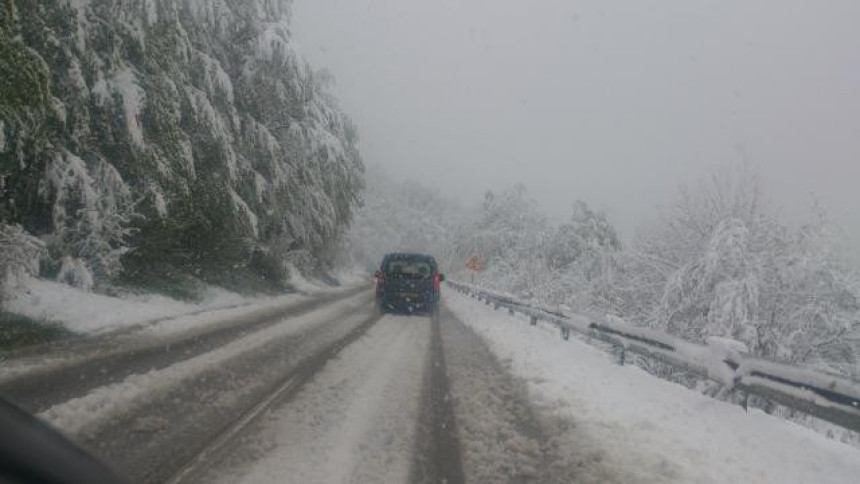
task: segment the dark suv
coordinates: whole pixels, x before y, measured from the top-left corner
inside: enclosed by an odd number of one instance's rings
[[[435,313],[438,307],[440,296],[440,285],[444,280],[444,275],[439,272],[437,263],[433,257],[427,255],[408,253],[393,253],[386,255],[383,259],[380,267],[376,272],[376,298],[377,308],[382,312],[394,312],[413,313],[418,312]]]

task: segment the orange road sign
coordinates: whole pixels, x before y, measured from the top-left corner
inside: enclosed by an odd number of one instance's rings
[[[468,259],[466,263],[466,267],[472,270],[477,272],[481,271],[485,269],[485,265],[483,261],[481,261],[478,257],[474,256]]]

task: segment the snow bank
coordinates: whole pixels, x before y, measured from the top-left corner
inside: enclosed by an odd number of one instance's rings
[[[304,279],[297,270],[292,272],[291,284],[302,294],[288,294],[280,296],[245,296],[212,286],[206,289],[201,303],[190,303],[155,294],[149,294],[119,298],[87,292],[63,283],[34,278],[30,278],[22,282],[17,290],[3,305],[4,310],[36,319],[60,323],[72,331],[83,333],[94,333],[153,322],[167,318],[176,318],[195,315],[200,312],[251,305],[257,307],[276,306],[311,295],[336,293],[345,290],[344,286],[330,286]],[[344,285],[352,286],[365,282],[352,273],[337,274]],[[201,321],[207,318],[190,318],[194,321]]]
[[[592,436],[589,446],[599,447],[612,464],[636,476],[639,482],[788,483],[854,483],[860,473],[860,451],[847,445],[831,440],[810,430],[755,410],[747,414],[742,408],[706,397],[675,384],[657,379],[635,367],[618,365],[604,352],[578,341],[562,342],[554,330],[536,330],[519,317],[514,319],[450,291],[445,293],[445,302],[458,317],[482,336],[502,361],[510,361],[512,372],[529,382],[529,389],[538,400],[558,415],[573,421],[577,429]]]
[[[341,287],[328,285],[322,282],[306,278],[293,264],[287,264],[287,270],[290,275],[289,284],[291,286],[296,290],[303,294],[310,294],[324,292],[336,292],[343,289]],[[338,279],[343,283],[350,284],[350,282],[340,278]]]
[[[334,276],[341,284],[354,285],[365,283],[373,280],[373,275],[363,268],[357,267],[351,267],[353,268],[335,271]]]
[[[166,297],[153,294],[126,298],[111,297],[83,291],[65,284],[39,279],[30,279],[22,284],[22,288],[4,303],[4,310],[37,319],[61,323],[72,331],[89,333],[141,324],[164,318],[202,311],[261,302],[264,298],[249,298],[217,288],[210,288],[201,303],[196,304],[179,301]]]

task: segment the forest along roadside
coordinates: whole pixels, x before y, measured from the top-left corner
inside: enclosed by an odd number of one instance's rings
[[[301,300],[291,300],[286,303],[244,307],[240,309],[218,310],[194,315],[162,320],[132,332],[122,331],[118,334],[99,335],[66,343],[57,351],[63,355],[51,355],[52,346],[32,351],[18,359],[3,362],[13,368],[0,372],[0,394],[31,412],[41,412],[64,401],[84,395],[94,389],[121,382],[130,376],[151,372],[214,350],[249,334],[328,306],[346,303],[355,300],[362,302],[368,297],[366,284],[335,294],[328,294]]]
[[[511,375],[504,362],[499,361],[482,338],[443,307],[441,314],[441,339],[445,352],[446,364],[461,450],[465,482],[526,483],[607,483],[640,482],[633,475],[622,475],[615,469],[604,464],[601,452],[578,450],[577,439],[587,439],[587,435],[578,435],[575,422],[558,417],[532,403],[525,383]],[[592,445],[581,445],[579,449],[593,449]]]
[[[186,482],[322,483],[345,482],[369,483],[378,482],[408,482],[419,415],[431,328],[427,317],[386,315],[362,337],[344,349],[294,395],[276,405],[216,456],[195,475],[189,476]]]

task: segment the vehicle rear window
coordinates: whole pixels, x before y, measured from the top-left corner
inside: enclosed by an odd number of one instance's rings
[[[433,264],[428,261],[403,259],[394,259],[387,262],[384,269],[386,276],[419,279],[432,277],[435,270]]]

